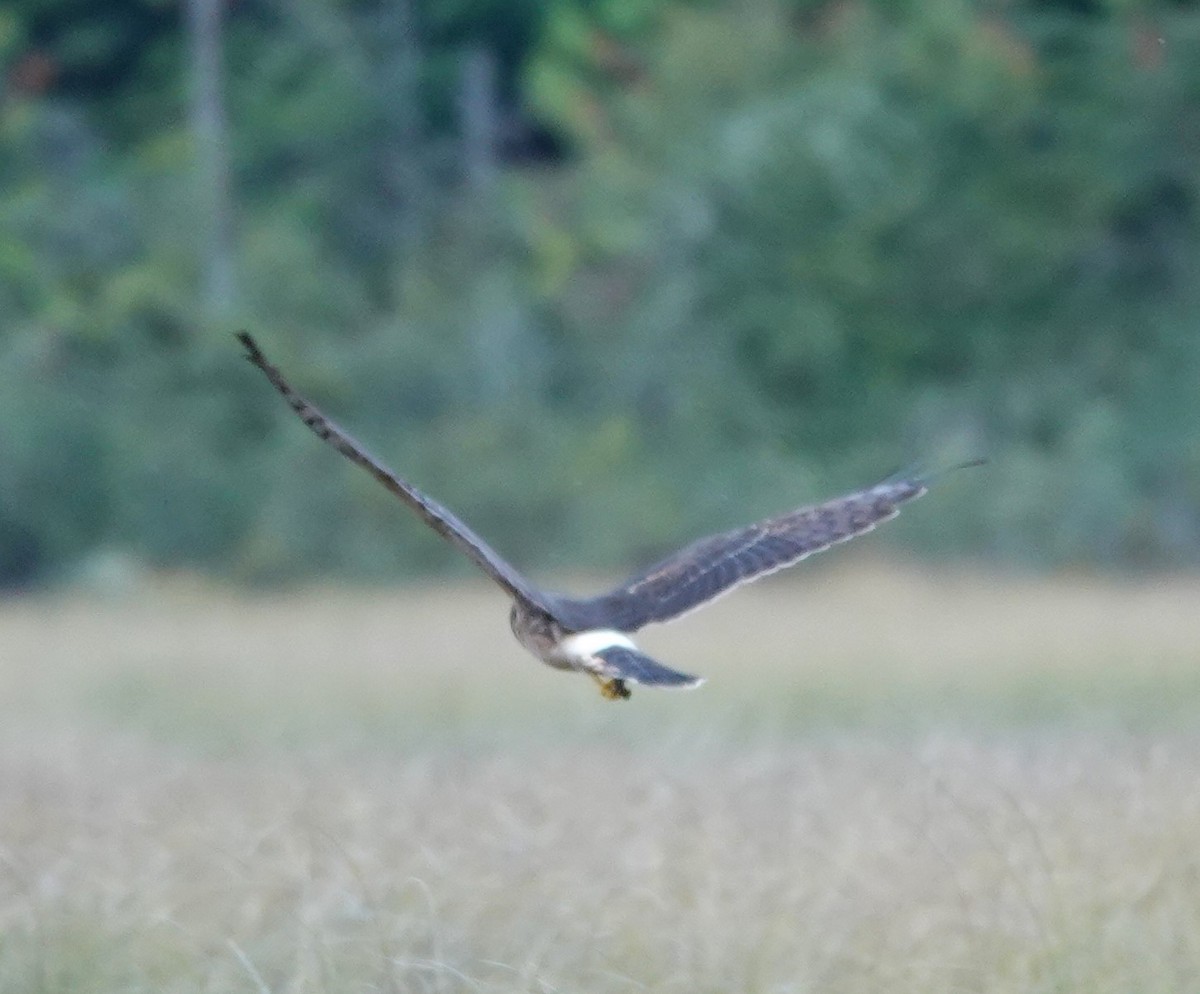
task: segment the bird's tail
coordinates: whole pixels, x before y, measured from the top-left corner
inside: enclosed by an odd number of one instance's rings
[[[603,661],[603,675],[615,679],[637,683],[642,685],[681,689],[694,688],[703,682],[703,678],[670,669],[638,651],[619,646],[613,646],[596,651],[595,655]]]

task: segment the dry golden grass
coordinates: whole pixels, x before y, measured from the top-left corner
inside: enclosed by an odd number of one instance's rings
[[[733,992],[1190,992],[1200,976],[1200,683],[1195,676],[1200,581],[1013,581],[861,567],[751,589],[644,641],[666,661],[708,674],[710,684],[688,695],[637,691],[629,703],[602,702],[590,681],[553,673],[524,658],[507,633],[504,604],[484,588],[249,598],[179,586],[119,603],[56,597],[0,605],[0,991],[191,992]]]

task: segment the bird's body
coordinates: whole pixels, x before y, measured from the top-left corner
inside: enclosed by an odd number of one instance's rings
[[[450,511],[390,471],[300,395],[267,360],[248,333],[238,335],[250,361],[259,368],[314,434],[370,473],[412,509],[437,533],[455,545],[512,598],[510,624],[515,637],[529,652],[551,667],[588,673],[597,681],[605,698],[622,699],[630,696],[628,683],[683,688],[699,686],[703,679],[671,669],[640,653],[630,636],[647,624],[677,619],[747,582],[789,566],[814,553],[865,532],[897,514],[899,506],[926,493],[927,477],[901,477],[813,506],[801,508],[692,543],[610,591],[592,598],[578,599],[539,590]]]

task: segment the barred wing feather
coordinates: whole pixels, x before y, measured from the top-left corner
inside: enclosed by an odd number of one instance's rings
[[[236,336],[246,351],[246,358],[261,371],[308,428],[342,455],[365,469],[420,516],[429,527],[459,548],[484,572],[511,595],[546,610],[553,599],[535,588],[468,526],[449,510],[391,471],[336,424],[297,392],[274,365],[270,363],[249,334],[242,331]]]
[[[812,554],[864,533],[897,514],[899,506],[924,494],[928,488],[924,478],[892,480],[818,505],[805,507],[695,542],[605,594],[586,600],[559,599],[556,612],[572,627],[591,628],[605,627],[631,633],[650,623],[673,620],[750,581],[792,565]]]

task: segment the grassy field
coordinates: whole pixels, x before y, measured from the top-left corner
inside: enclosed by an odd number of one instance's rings
[[[677,694],[637,690],[629,702],[604,702],[589,680],[551,672],[524,656],[508,634],[505,604],[485,587],[359,592],[321,590],[249,598],[175,582],[115,599],[56,596],[0,602],[0,992],[490,992],[780,994],[791,992],[1196,992],[1200,968],[1200,579],[1035,580],[860,565],[768,581],[643,640],[664,661],[708,675],[704,688]]]

